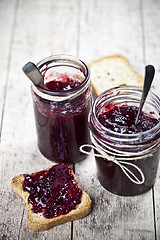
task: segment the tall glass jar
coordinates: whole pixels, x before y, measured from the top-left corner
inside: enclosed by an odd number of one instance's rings
[[[45,59],[44,59],[37,64],[37,67],[44,76],[45,83],[51,79],[52,75],[57,76],[58,80],[63,81],[63,78],[69,77],[76,81],[80,81],[80,85],[74,87],[74,88],[61,91],[55,91],[32,85],[31,88],[35,117],[38,145],[40,152],[47,158],[53,161],[58,162],[76,163],[84,159],[86,155],[79,151],[79,146],[86,142],[90,142],[88,126],[88,114],[91,107],[91,86],[89,69],[85,63],[75,57],[67,55],[54,55]]]
[[[98,119],[100,113],[104,110],[105,106],[109,106],[110,109],[114,106],[120,106],[124,104],[130,106],[139,106],[142,90],[141,88],[129,86],[124,86],[111,89],[101,94],[95,101],[89,115],[89,123],[95,156],[99,180],[103,187],[115,194],[126,196],[131,196],[141,194],[149,190],[154,185],[159,161],[160,130],[160,121],[151,129],[143,132],[131,134],[121,133],[109,129],[102,125]],[[159,120],[160,118],[160,100],[154,93],[150,92],[147,98],[143,111],[147,114]]]

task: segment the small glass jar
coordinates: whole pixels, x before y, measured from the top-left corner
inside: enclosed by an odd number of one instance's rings
[[[88,114],[91,107],[91,92],[90,71],[86,64],[80,60],[70,55],[54,55],[39,62],[37,66],[40,71],[45,77],[45,84],[49,80],[52,73],[57,74],[60,76],[70,76],[74,79],[79,81],[80,85],[68,90],[52,91],[32,84],[31,89],[33,100],[38,143],[39,150],[45,157],[53,161],[58,162],[75,163],[84,159],[86,155],[79,151],[79,147],[86,142],[90,142],[88,123]]]
[[[104,188],[115,194],[125,196],[132,196],[141,194],[147,191],[154,185],[158,167],[159,159],[160,131],[160,122],[149,130],[140,133],[128,134],[119,133],[108,129],[99,122],[98,117],[106,105],[111,106],[117,105],[120,106],[124,104],[131,106],[139,106],[140,99],[142,93],[142,89],[138,87],[128,86],[123,86],[119,87],[113,88],[101,94],[95,101],[89,115],[89,124],[96,162],[99,181]],[[160,118],[160,100],[151,90],[144,105],[143,112],[159,120]]]

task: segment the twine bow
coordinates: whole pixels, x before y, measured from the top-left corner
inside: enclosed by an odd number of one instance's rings
[[[79,150],[83,153],[89,155],[92,153],[89,151],[84,150],[84,148],[89,147],[96,150],[100,154],[96,153],[94,153],[92,154],[96,157],[99,157],[107,159],[109,161],[113,162],[119,166],[124,173],[128,178],[131,181],[136,184],[143,184],[145,180],[144,174],[143,173],[141,169],[136,165],[125,160],[120,160],[115,156],[108,154],[108,152],[104,150],[105,149],[101,147],[100,144],[99,145],[91,135],[91,137],[93,145],[89,144],[85,144],[81,146],[80,146]],[[131,166],[136,169],[139,173],[141,177],[141,179],[140,179],[129,169],[124,165],[126,165]],[[133,160],[132,158],[131,160]]]

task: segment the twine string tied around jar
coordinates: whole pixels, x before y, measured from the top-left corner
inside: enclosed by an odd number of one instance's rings
[[[90,155],[92,153],[89,151],[84,150],[84,148],[88,147],[100,153],[94,153],[92,154],[96,157],[99,157],[107,159],[107,160],[112,162],[118,165],[124,173],[128,178],[131,181],[136,184],[143,184],[145,180],[144,174],[140,168],[135,164],[129,162],[125,160],[118,160],[115,156],[108,154],[107,150],[102,149],[102,148],[98,142],[94,139],[92,135],[91,134],[91,138],[93,145],[89,144],[85,144],[81,146],[80,147],[79,149],[82,153]],[[131,166],[132,167],[136,169],[139,173],[141,177],[141,179],[138,178],[127,166]],[[126,166],[124,165],[128,165]]]

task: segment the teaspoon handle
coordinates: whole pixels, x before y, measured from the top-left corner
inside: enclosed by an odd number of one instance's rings
[[[30,62],[28,62],[22,69],[26,76],[32,81],[34,85],[44,87],[42,88],[46,88],[46,86],[44,84],[44,79],[43,75],[42,75],[37,67],[34,63]]]
[[[151,65],[147,65],[145,68],[145,76],[143,88],[142,95],[140,102],[140,103],[137,115],[136,117],[135,124],[137,124],[139,117],[143,107],[145,101],[151,86],[154,76],[155,72],[155,68]]]

